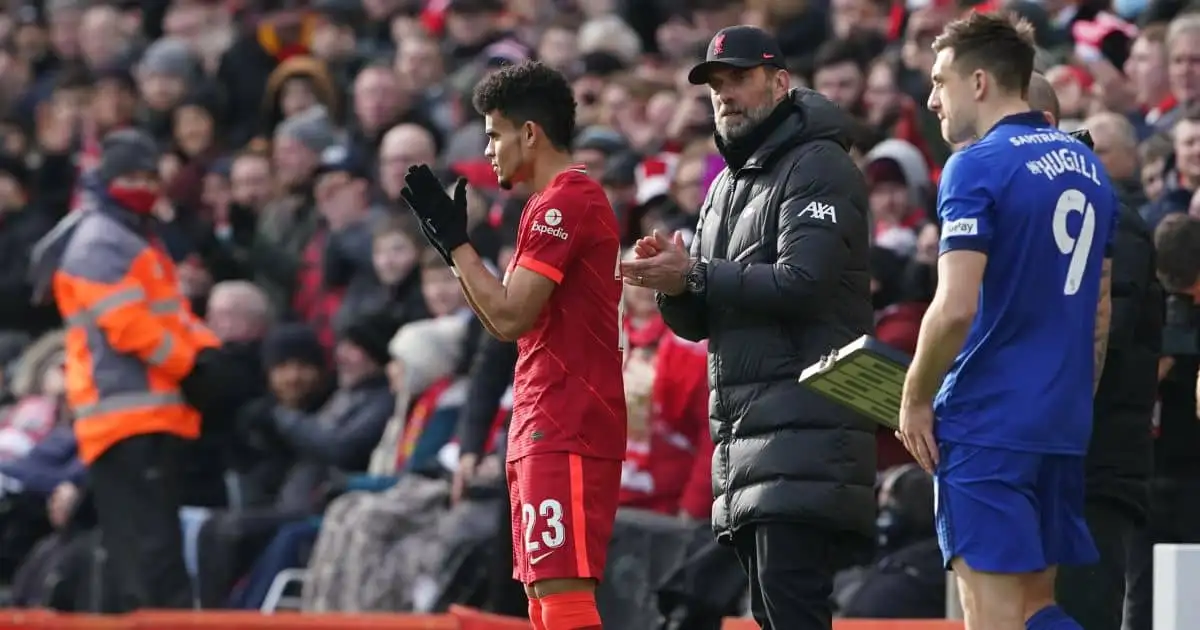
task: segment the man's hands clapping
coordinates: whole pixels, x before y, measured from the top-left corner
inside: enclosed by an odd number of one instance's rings
[[[469,242],[466,188],[466,180],[460,177],[455,186],[453,199],[447,195],[441,183],[427,165],[422,164],[411,167],[405,177],[405,188],[401,191],[401,195],[418,219],[420,229],[427,239],[439,252],[449,265],[453,266],[451,254],[457,248]]]
[[[627,284],[650,288],[668,295],[677,295],[685,291],[685,278],[692,263],[681,234],[677,232],[671,238],[657,231],[650,236],[641,238],[634,246],[635,260],[621,262],[621,274]]]

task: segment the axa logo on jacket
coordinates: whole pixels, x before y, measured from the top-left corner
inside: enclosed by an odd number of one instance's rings
[[[799,217],[805,217],[837,223],[837,216],[835,206],[817,201],[812,201],[800,212]]]

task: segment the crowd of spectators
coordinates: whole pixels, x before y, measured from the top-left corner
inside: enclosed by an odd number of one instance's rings
[[[686,74],[718,28],[748,22],[777,33],[794,85],[816,89],[856,117],[848,139],[869,185],[873,226],[872,283],[879,338],[910,353],[934,286],[938,236],[934,205],[938,172],[950,152],[926,106],[933,55],[930,44],[944,24],[976,6],[949,0],[6,0],[0,15],[0,380],[5,398],[0,429],[0,583],[12,582],[19,604],[103,609],[102,596],[45,592],[34,561],[67,541],[89,541],[87,471],[79,462],[63,391],[61,319],[53,305],[33,302],[28,278],[31,248],[65,216],[90,204],[87,180],[106,132],[137,125],[160,143],[159,173],[166,193],[154,211],[192,308],[239,358],[239,375],[254,391],[230,417],[207,417],[183,464],[187,561],[201,606],[259,608],[279,570],[308,567],[301,603],[306,610],[432,610],[463,599],[488,600],[463,586],[482,548],[504,563],[508,536],[488,505],[505,499],[496,447],[503,432],[515,347],[482,334],[447,266],[423,239],[399,195],[409,166],[433,164],[446,181],[468,180],[472,243],[499,270],[508,264],[527,190],[501,191],[486,158],[482,118],[470,106],[472,88],[492,69],[535,58],[567,74],[579,105],[574,156],[606,189],[630,243],[653,230],[691,232],[711,181],[724,164],[715,144],[708,89],[688,84]],[[1063,126],[1090,128],[1099,155],[1124,198],[1153,222],[1167,213],[1200,211],[1200,91],[1200,14],[1187,15],[1179,1],[1018,0],[1010,6],[1036,26],[1040,65],[1060,98]],[[625,323],[633,349],[625,373],[630,426],[622,505],[690,522],[707,521],[711,502],[705,347],[673,337],[657,314],[652,293],[629,287]],[[896,603],[871,578],[918,575],[932,617],[944,601],[923,473],[912,469],[895,439],[880,435],[880,559],[848,574],[837,591],[843,612],[892,617]],[[909,504],[897,507],[896,480],[903,478]]]

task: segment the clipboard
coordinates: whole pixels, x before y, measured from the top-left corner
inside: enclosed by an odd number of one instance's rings
[[[892,430],[897,430],[902,390],[906,372],[911,360],[908,355],[868,335],[864,335],[848,345],[832,351],[815,364],[805,369],[799,378],[801,385]]]

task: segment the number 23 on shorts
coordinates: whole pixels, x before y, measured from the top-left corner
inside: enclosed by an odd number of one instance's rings
[[[563,521],[563,507],[560,501],[553,499],[545,499],[536,506],[530,503],[523,503],[521,507],[521,520],[525,552],[530,555],[530,564],[535,564],[551,552],[563,546],[566,541],[566,531]],[[539,521],[543,526],[539,528]]]

